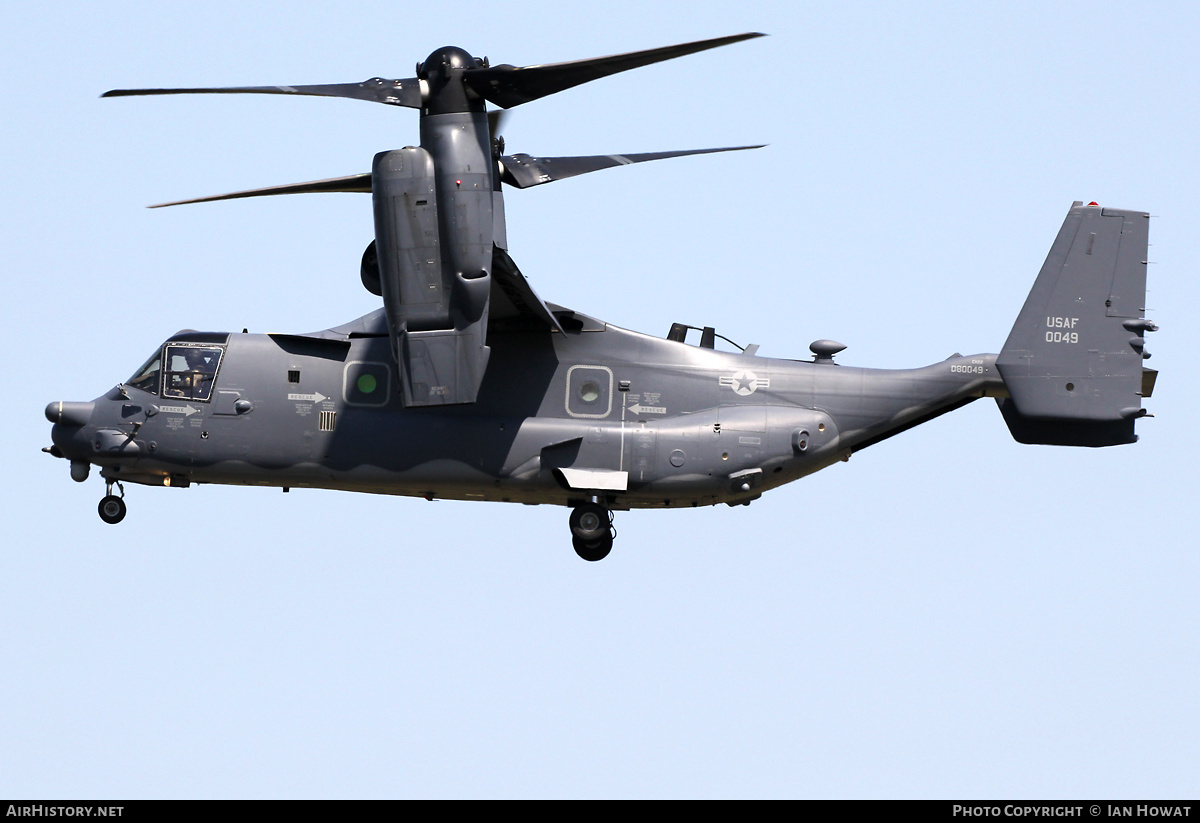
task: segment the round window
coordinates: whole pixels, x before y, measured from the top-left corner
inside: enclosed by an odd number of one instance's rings
[[[582,400],[587,403],[593,403],[599,399],[600,395],[600,387],[598,383],[592,380],[588,380],[581,384],[579,388],[579,395]]]

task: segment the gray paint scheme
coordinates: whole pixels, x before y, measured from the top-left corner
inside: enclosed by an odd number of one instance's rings
[[[89,404],[57,402],[48,407],[56,449],[72,461],[100,465],[106,478],[156,485],[196,482],[329,488],[424,497],[573,505],[597,497],[614,509],[742,503],[981,396],[1011,399],[1019,419],[1021,403],[997,361],[1014,355],[1023,340],[1046,337],[1043,293],[1067,235],[1093,220],[1146,221],[1144,214],[1074,206],[1002,354],[959,355],[919,369],[885,370],[839,366],[826,356],[815,362],[775,359],[704,348],[624,330],[551,304],[544,304],[565,329],[493,330],[488,339],[492,357],[475,403],[437,408],[404,407],[383,309],[340,327],[304,335],[182,333],[168,340],[225,346],[211,401],[178,401],[123,385]],[[1114,423],[1133,426],[1124,409],[1140,407],[1141,375],[1134,386],[1122,360],[1107,374],[1088,334],[1121,322],[1103,300],[1071,302],[1083,343],[1055,343],[1073,353],[1052,369],[1056,380],[1115,382],[1123,388],[1097,394],[1118,411]],[[1090,400],[1079,413],[1069,405],[1053,406],[1054,417],[1032,419],[1067,428],[1090,425],[1095,414]],[[570,470],[627,473],[626,488],[571,486],[571,478],[587,478]],[[374,374],[377,396],[355,395],[358,377]],[[1108,266],[1124,290],[1128,272],[1142,273],[1138,267]],[[1137,261],[1145,260],[1145,231],[1136,233]],[[1018,386],[1030,378],[1023,372],[1010,380]]]
[[[1143,360],[1149,358],[1143,335],[1158,328],[1144,317],[1149,214],[1111,209],[1075,202],[1071,208],[996,363],[1012,398],[1000,404],[1014,436],[1022,442],[1041,442],[1068,445],[1112,445],[1135,442],[1134,420],[1146,413],[1140,404],[1143,382]]]
[[[110,523],[124,518],[125,506],[111,491],[119,482],[180,486],[200,483],[322,488],[434,498],[558,504],[575,508],[570,522],[576,550],[588,560],[600,559],[613,545],[607,515],[614,509],[740,504],[980,397],[994,396],[1015,438],[1025,443],[1100,446],[1131,442],[1155,373],[1143,368],[1145,334],[1157,328],[1143,317],[1148,214],[1074,203],[1000,354],[957,355],[926,367],[898,370],[851,368],[833,362],[842,344],[815,340],[812,362],[714,350],[715,330],[703,328],[700,347],[685,342],[687,327],[676,324],[667,340],[629,331],[539,299],[507,252],[500,184],[505,159],[475,86],[494,83],[499,105],[513,105],[608,73],[753,36],[744,35],[661,50],[523,70],[489,66],[456,48],[431,54],[419,84],[394,80],[409,106],[420,89],[422,146],[377,154],[371,179],[377,238],[363,259],[363,281],[385,307],[341,326],[300,336],[187,332],[174,335],[133,378],[90,403],[50,403],[54,455],[71,461],[71,477],[82,482],[95,464],[110,486],[99,512]],[[606,167],[622,159],[560,158],[571,175]],[[309,87],[310,93],[361,96],[359,85]],[[638,155],[632,162],[689,152]],[[541,183],[555,179],[547,161]]]
[[[569,504],[593,496],[590,488],[570,488],[561,469],[628,472],[627,489],[603,494],[612,508],[683,506],[741,502],[846,457],[859,446],[999,388],[992,355],[957,357],[918,370],[888,371],[772,359],[709,350],[603,325],[601,331],[499,333],[491,338],[492,362],[475,404],[442,408],[406,408],[397,392],[398,374],[389,355],[387,333],[366,337],[229,334],[212,402],[178,401],[128,387],[117,388],[95,402],[84,426],[77,408],[53,428],[54,443],[68,459],[99,464],[108,478],[158,485],[173,481],[332,488],[427,497]],[[391,387],[381,406],[353,395],[358,377],[373,370]],[[587,380],[599,386],[596,398],[586,399],[580,389]],[[321,412],[336,414],[330,431],[321,431]],[[736,478],[753,471],[748,491]]]

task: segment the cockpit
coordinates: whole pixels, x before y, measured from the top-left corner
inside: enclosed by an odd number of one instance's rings
[[[199,336],[192,334],[180,334],[172,338],[159,348],[124,385],[164,397],[207,402],[211,398],[214,383],[226,348],[210,338],[197,340],[183,338]]]

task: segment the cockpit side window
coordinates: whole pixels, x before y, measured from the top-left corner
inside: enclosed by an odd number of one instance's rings
[[[160,368],[162,351],[161,346],[144,365],[136,371],[134,375],[125,385],[156,395],[159,391]]]
[[[164,379],[162,393],[164,397],[184,398],[194,400],[206,401],[210,399],[213,385],[223,351],[222,347],[179,344],[170,344],[165,347],[164,362]]]

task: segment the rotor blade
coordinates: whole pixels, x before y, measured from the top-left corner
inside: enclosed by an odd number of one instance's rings
[[[522,154],[502,157],[503,169],[502,181],[519,188],[526,188],[607,168],[675,157],[762,148],[761,145],[620,155],[582,156],[537,158]]]
[[[463,73],[464,82],[480,95],[493,104],[507,108],[558,92],[592,80],[646,65],[765,35],[755,32],[742,34],[629,53],[562,63],[529,66],[520,68],[505,64],[487,68],[471,69]]]
[[[507,113],[504,109],[496,110],[488,110],[488,119],[490,136],[494,139],[500,136]]]
[[[263,196],[302,193],[351,192],[372,193],[372,174],[366,173],[351,176],[294,184],[276,186],[152,205],[148,208],[158,208],[179,205]]]
[[[388,80],[376,77],[360,83],[317,85],[201,88],[144,89],[121,89],[106,91],[101,97],[180,94],[235,94],[246,93],[341,97],[420,109],[421,101],[419,81],[414,78],[399,80]]]

